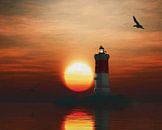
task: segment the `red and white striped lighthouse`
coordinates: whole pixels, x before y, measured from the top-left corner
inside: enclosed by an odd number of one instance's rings
[[[106,52],[102,46],[100,46],[99,51],[99,52],[97,55],[96,53],[94,57],[95,59],[95,81],[94,94],[98,94],[105,95],[109,94],[110,90],[109,85],[109,65],[108,61],[110,56],[108,55],[110,54],[106,54]]]

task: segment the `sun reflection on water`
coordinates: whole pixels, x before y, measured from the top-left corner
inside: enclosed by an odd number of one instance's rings
[[[62,126],[62,130],[94,130],[94,126],[93,117],[86,112],[81,110],[76,110],[72,112],[66,116]]]

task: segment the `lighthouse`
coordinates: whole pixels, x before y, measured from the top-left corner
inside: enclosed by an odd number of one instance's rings
[[[109,82],[109,56],[110,58],[109,53],[108,55],[102,46],[100,46],[99,51],[99,53],[94,55],[95,61],[95,77],[94,79],[95,81],[94,94],[99,95],[108,95],[110,93]]]

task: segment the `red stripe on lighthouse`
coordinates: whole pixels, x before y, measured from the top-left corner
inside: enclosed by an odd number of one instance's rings
[[[95,73],[108,73],[109,72],[108,59],[106,60],[96,60],[95,65]]]

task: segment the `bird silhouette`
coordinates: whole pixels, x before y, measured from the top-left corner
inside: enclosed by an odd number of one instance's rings
[[[132,26],[134,27],[142,29],[144,29],[144,27],[139,23],[135,17],[134,15],[133,18],[133,19],[136,24]]]

